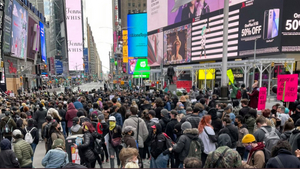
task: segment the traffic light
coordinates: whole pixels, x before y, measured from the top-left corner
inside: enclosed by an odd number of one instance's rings
[[[45,63],[44,67],[45,71],[47,69],[47,65]]]
[[[20,77],[21,81],[23,78],[21,75]]]

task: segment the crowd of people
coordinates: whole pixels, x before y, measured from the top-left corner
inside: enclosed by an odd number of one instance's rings
[[[70,145],[79,151],[80,165],[89,168],[94,168],[97,162],[102,169],[104,163],[110,163],[110,168],[143,168],[146,159],[150,160],[150,168],[300,168],[300,104],[294,103],[295,109],[289,109],[280,104],[276,104],[270,109],[256,110],[257,106],[251,99],[260,89],[255,85],[253,91],[245,93],[244,88],[238,88],[233,84],[231,95],[232,103],[218,103],[219,93],[217,89],[211,94],[200,91],[194,91],[178,96],[158,90],[141,92],[137,91],[108,91],[107,88],[97,90],[78,92],[66,91],[62,93],[34,93],[30,95],[5,96],[0,98],[0,126],[1,130],[0,143],[1,150],[0,155],[0,168],[32,168],[35,150],[38,144],[44,144],[46,152],[41,164],[47,168],[61,168],[72,164],[69,157],[72,153],[68,151],[67,137],[76,135],[82,140]]]

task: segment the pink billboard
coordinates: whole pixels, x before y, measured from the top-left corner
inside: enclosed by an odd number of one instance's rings
[[[68,48],[69,68],[70,71],[80,71],[84,70],[83,67],[83,38],[82,23],[82,19],[81,0],[66,0],[66,16],[67,30]]]

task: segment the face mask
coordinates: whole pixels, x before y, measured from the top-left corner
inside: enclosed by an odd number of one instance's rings
[[[132,131],[131,136],[134,136],[134,132],[133,133]]]
[[[61,131],[61,127],[58,127],[58,130]]]
[[[238,126],[238,122],[234,122],[234,125],[237,126]]]
[[[139,160],[138,159],[133,162],[137,164],[138,164]]]
[[[247,145],[245,148],[246,150],[251,151],[252,147],[251,145]]]
[[[112,121],[110,121],[109,124],[109,130],[113,130],[115,128],[116,124],[116,122]]]

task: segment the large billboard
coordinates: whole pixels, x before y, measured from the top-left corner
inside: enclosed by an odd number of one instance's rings
[[[136,14],[128,14],[127,17],[128,37],[128,53],[129,57],[147,57],[148,53],[147,52],[147,13],[140,13]]]
[[[84,48],[83,52],[84,58],[84,62],[85,66],[84,69],[85,73],[89,73],[89,59],[88,52],[88,48]]]
[[[129,69],[128,73],[131,74],[133,74],[133,78],[149,78],[150,74],[150,68],[148,64],[148,60],[146,59],[129,59],[128,64]]]
[[[28,37],[27,54],[27,58],[32,60],[36,59],[35,58],[36,53],[39,51],[40,44],[39,46],[40,38],[40,27],[38,23],[34,21],[30,16],[28,19]]]
[[[163,32],[160,32],[155,34],[149,35],[148,36],[148,63],[150,67],[156,66],[160,66],[160,65],[163,60]]]
[[[27,53],[27,36],[28,18],[28,14],[27,10],[20,5],[16,0],[14,0],[13,3],[13,7],[12,18],[13,22],[12,27],[11,48],[11,56],[17,57],[19,58],[26,59]]]
[[[281,33],[280,35],[281,30],[279,25],[282,11],[283,1],[281,0],[256,0],[251,2],[246,2],[244,6],[242,6],[240,10],[239,31],[240,38],[239,39],[239,56],[245,56],[254,54],[254,45],[256,39],[257,47],[256,54],[276,53],[280,52],[281,38]]]
[[[164,59],[164,65],[175,64],[189,63],[191,60],[191,24],[187,24],[182,26],[171,29],[164,31],[164,56],[163,61]]]
[[[41,44],[41,58],[44,63],[47,64],[47,60],[46,49],[45,32],[44,25],[42,22],[39,22],[40,26],[40,30]]]
[[[148,32],[153,30],[165,27],[168,23],[168,1],[166,0],[147,0],[147,20]]]
[[[300,52],[300,18],[300,1],[298,0],[285,0],[284,2],[284,6],[282,20],[282,52]]]
[[[123,53],[123,63],[128,63],[128,32],[127,30],[123,30],[122,33],[123,47],[123,51],[122,49]]]
[[[4,27],[3,32],[4,30],[3,36],[4,34],[3,43],[3,50],[5,53],[9,53],[11,49],[11,32],[12,24],[11,26],[12,20],[12,16],[13,4],[13,0],[6,0],[5,3],[5,12],[4,10],[5,18]]]
[[[83,54],[83,44],[82,17],[82,10],[81,0],[66,0],[66,16],[67,30],[68,48],[69,68],[70,71],[80,71],[84,70],[83,67],[83,58],[82,60]]]
[[[63,62],[58,59],[55,59],[55,66],[56,74],[62,74],[63,72]]]

